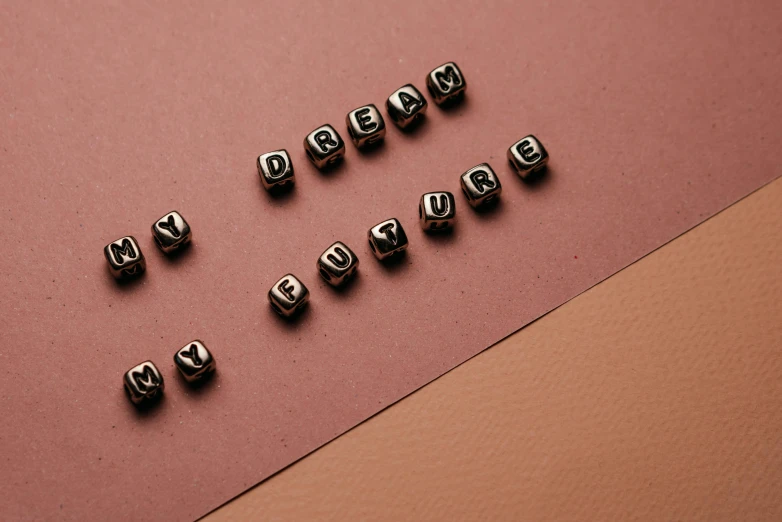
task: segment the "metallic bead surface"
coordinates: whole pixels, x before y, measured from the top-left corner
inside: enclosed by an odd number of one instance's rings
[[[387,111],[393,122],[399,127],[404,129],[422,119],[427,109],[428,103],[418,89],[411,84],[407,84],[397,90],[388,97],[386,104]]]
[[[109,243],[104,249],[104,255],[108,262],[112,275],[117,279],[125,279],[135,277],[144,272],[146,265],[145,259],[137,242],[133,236],[126,236]]]
[[[151,402],[159,397],[162,393],[164,389],[164,381],[162,376],[156,366],[150,361],[145,361],[127,371],[123,378],[124,386],[128,393],[130,399],[134,404],[139,405]]]
[[[368,240],[371,249],[377,259],[382,260],[401,252],[407,248],[408,244],[408,240],[405,232],[400,222],[395,217],[382,222],[371,228],[368,232]]]
[[[331,285],[337,287],[345,283],[352,277],[359,265],[359,261],[356,255],[343,243],[339,242],[335,242],[318,258],[317,265],[318,270],[323,279]]]
[[[289,156],[285,149],[270,152],[260,155],[257,159],[257,169],[263,185],[266,190],[285,187],[292,185],[295,181],[293,165]]]
[[[355,146],[360,149],[376,144],[384,139],[386,131],[384,119],[374,104],[364,106],[360,107],[348,113],[346,117],[346,123],[349,134]]]
[[[176,366],[187,382],[197,382],[209,377],[216,370],[216,363],[211,353],[200,340],[194,340],[177,351],[174,356],[174,361]]]
[[[422,195],[419,205],[419,221],[421,226],[424,231],[440,231],[445,230],[453,226],[455,219],[455,200],[453,194],[449,192],[433,192]]]
[[[471,206],[475,208],[483,207],[498,198],[501,193],[502,188],[499,179],[487,162],[476,166],[461,175],[461,188]]]
[[[454,103],[462,98],[467,86],[466,81],[459,67],[453,62],[448,62],[436,68],[429,73],[426,78],[427,87],[436,104],[440,105]]]
[[[536,137],[532,135],[528,135],[517,142],[508,149],[507,156],[509,161],[522,179],[526,179],[532,174],[540,172],[546,167],[549,157],[547,151]]]
[[[172,211],[159,219],[151,226],[154,240],[157,245],[164,253],[169,254],[178,250],[189,244],[192,238],[191,228],[182,216],[176,211]]]
[[[293,316],[305,306],[309,298],[309,292],[305,285],[292,274],[287,274],[275,283],[269,291],[268,296],[272,308],[279,314],[284,317],[289,318]]]
[[[345,148],[344,142],[335,129],[331,125],[327,124],[316,129],[306,136],[304,142],[304,146],[306,154],[311,161],[317,168],[322,169],[328,166],[334,165],[344,158]]]

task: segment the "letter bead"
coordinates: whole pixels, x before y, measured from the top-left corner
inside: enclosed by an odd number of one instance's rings
[[[542,171],[547,165],[549,157],[547,151],[536,137],[532,135],[528,135],[520,140],[508,149],[507,156],[509,161],[522,179],[527,179],[531,174],[535,174]]]
[[[461,175],[461,188],[471,206],[475,208],[483,207],[490,203],[500,196],[502,188],[499,179],[492,169],[487,163],[483,163],[472,168]]]
[[[382,222],[371,228],[368,232],[368,240],[371,249],[377,259],[383,260],[401,252],[407,248],[408,244],[408,240],[404,230],[400,222],[397,219],[393,218]]]
[[[257,159],[257,169],[263,185],[267,191],[277,188],[287,187],[293,185],[295,181],[293,165],[286,150],[285,149],[270,152],[260,155]]]
[[[317,261],[317,267],[320,274],[326,282],[335,287],[341,286],[345,283],[352,277],[359,265],[359,260],[352,250],[343,243],[336,242],[324,251]]]
[[[421,227],[425,231],[441,231],[452,227],[455,220],[455,200],[453,195],[449,192],[432,192],[422,195],[419,205],[419,219]]]
[[[388,113],[394,123],[400,128],[404,129],[421,120],[426,111],[428,104],[424,97],[417,88],[411,84],[407,84],[391,94],[387,100],[386,105]]]
[[[286,318],[292,317],[304,307],[308,301],[309,297],[309,292],[305,285],[292,274],[287,274],[275,283],[270,290],[268,294],[268,298],[273,309],[280,315]]]
[[[154,240],[157,245],[164,253],[169,254],[174,252],[184,247],[190,243],[192,238],[191,230],[189,225],[181,215],[176,211],[172,211],[159,219],[151,226]]]
[[[384,119],[373,103],[358,108],[348,113],[346,117],[346,121],[348,132],[355,146],[360,149],[376,144],[384,139],[386,131]]]
[[[458,66],[453,62],[448,62],[436,68],[430,72],[426,79],[427,87],[432,97],[437,105],[448,104],[458,102],[463,96],[467,86],[466,82],[462,73]]]
[[[177,351],[174,356],[174,361],[176,366],[186,381],[192,383],[206,379],[215,371],[216,367],[215,361],[211,353],[200,340],[194,340]]]
[[[140,405],[152,402],[161,395],[164,389],[164,381],[162,376],[152,361],[146,361],[136,366],[126,372],[123,379],[124,385],[130,399],[135,405]]]
[[[104,255],[108,262],[111,273],[117,279],[126,279],[138,276],[145,271],[146,264],[145,259],[137,242],[133,236],[126,236],[109,243],[104,249]]]
[[[319,169],[323,169],[328,166],[334,165],[343,159],[345,151],[345,145],[342,139],[335,129],[330,125],[326,124],[316,129],[306,136],[304,142],[304,146],[306,154],[313,164]]]

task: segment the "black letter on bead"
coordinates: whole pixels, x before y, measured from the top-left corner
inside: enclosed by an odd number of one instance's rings
[[[286,165],[285,161],[281,155],[277,154],[270,156],[266,159],[267,167],[269,171],[269,178],[275,179],[283,175],[285,170]]]
[[[337,257],[332,254],[327,254],[327,259],[332,263],[339,268],[345,268],[349,265],[350,261],[350,257],[340,247],[336,247],[333,252],[340,256],[340,258],[338,261]]]
[[[158,225],[159,227],[169,231],[176,239],[180,236],[180,232],[175,223],[175,219],[173,215],[169,215],[166,222],[159,222]]]
[[[189,345],[189,350],[184,350],[180,352],[180,356],[191,359],[194,366],[201,366],[203,363],[198,354],[197,345],[193,344]]]
[[[529,140],[524,140],[518,145],[517,149],[521,156],[528,162],[533,162],[540,158],[540,154],[532,148]]]
[[[355,117],[358,124],[362,131],[367,132],[371,132],[377,127],[377,123],[373,122],[371,116],[367,116],[370,112],[370,108],[363,108],[355,113]]]
[[[389,223],[382,226],[379,230],[379,232],[385,234],[388,239],[392,244],[392,245],[396,245],[397,241],[397,237],[393,231],[394,225],[393,223]]]
[[[461,85],[461,81],[453,67],[449,65],[445,69],[443,73],[439,72],[435,73],[435,77],[442,91],[446,93],[450,92],[455,87]]]
[[[278,290],[291,302],[295,301],[295,297],[294,297],[292,292],[296,289],[294,286],[287,284],[290,282],[286,277],[278,286]]]
[[[492,189],[495,187],[495,183],[490,180],[486,172],[482,171],[476,171],[471,174],[470,178],[477,190],[481,193],[485,191],[483,187],[488,187],[486,188]]]
[[[440,205],[438,208],[438,204],[436,196],[432,195],[434,196],[430,196],[430,203],[432,210],[433,214],[437,216],[444,216],[448,211],[448,198],[444,195],[440,195],[440,199],[439,201]]]
[[[142,372],[134,371],[131,376],[139,389],[143,392],[147,390],[148,387],[156,386],[160,384],[154,372],[151,367],[145,365]]]
[[[414,108],[422,104],[420,100],[411,96],[404,92],[399,92],[399,98],[403,105],[404,112],[410,114]]]
[[[120,246],[112,242],[110,249],[115,259],[118,264],[122,264],[124,260],[122,256],[126,256],[132,259],[137,257],[135,250],[132,245],[131,241],[129,239],[125,238]]]
[[[338,143],[332,139],[331,134],[327,130],[323,130],[319,132],[313,137],[315,141],[320,147],[323,153],[329,153],[329,147],[337,147]]]

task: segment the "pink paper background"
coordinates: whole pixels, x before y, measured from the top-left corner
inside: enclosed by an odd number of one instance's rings
[[[698,2],[632,3],[610,0],[592,4],[419,2],[341,2],[331,5],[251,3],[175,5],[19,2],[0,5],[1,155],[0,358],[0,448],[0,519],[190,519],[198,517],[780,174],[782,10],[778,2],[722,2],[708,9]],[[389,93],[408,81],[423,89],[425,73],[448,59],[458,61],[470,83],[466,103],[446,113],[431,104],[425,126],[407,135],[390,125],[384,149],[361,155],[349,143],[345,165],[330,174],[320,174],[306,160],[300,143],[307,132],[328,121],[343,133],[345,113],[359,105],[382,102]],[[417,198],[427,190],[458,190],[458,174],[484,160],[493,165],[504,185],[502,204],[491,213],[475,214],[457,194],[458,229],[449,237],[426,237],[417,226]],[[157,362],[167,381],[165,400],[145,415],[134,410],[121,389],[122,372],[146,358]],[[537,186],[524,185],[504,161],[507,146],[531,131],[544,142],[552,156],[550,175]],[[101,250],[108,241],[135,234],[147,256],[147,274],[134,284],[118,286],[108,274]],[[172,360],[174,349],[200,337],[216,355],[219,373],[209,386],[193,391],[177,377]],[[365,241],[367,228],[392,215],[402,220],[412,244],[405,262],[388,268],[373,260]],[[317,256],[336,239],[346,242],[361,258],[360,276],[347,290],[337,293],[320,280],[314,267]],[[269,286],[286,271],[297,274],[311,290],[311,308],[296,322],[287,324],[274,315],[265,299]],[[253,162],[258,154],[281,147],[289,149],[297,172],[297,188],[286,197],[273,199],[261,187]],[[154,248],[149,229],[152,221],[174,208],[194,227],[194,248],[173,261]]]

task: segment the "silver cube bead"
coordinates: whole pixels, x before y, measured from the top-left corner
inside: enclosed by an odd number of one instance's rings
[[[381,114],[373,104],[360,107],[348,113],[346,117],[346,123],[349,134],[355,146],[360,149],[374,145],[378,143],[384,139],[386,132],[384,120]]]
[[[304,146],[306,154],[311,161],[317,168],[322,169],[336,164],[344,158],[345,149],[345,145],[342,139],[335,129],[331,125],[327,124],[319,127],[306,136],[304,142]]]
[[[368,240],[371,249],[377,259],[382,260],[399,253],[405,250],[408,245],[408,240],[404,230],[400,222],[397,219],[393,218],[384,221],[371,228],[368,232]]]
[[[486,162],[470,169],[461,176],[461,188],[471,206],[475,208],[483,207],[497,199],[501,193],[502,188],[499,179],[493,170]]]
[[[268,298],[273,309],[282,316],[288,318],[292,317],[304,307],[308,301],[309,297],[309,292],[305,285],[292,274],[287,274],[275,283],[269,291]]]
[[[437,105],[449,104],[457,102],[462,98],[466,89],[467,85],[463,75],[456,63],[452,62],[448,62],[432,70],[427,76],[426,81],[427,87],[432,97]]]
[[[335,242],[318,258],[317,267],[320,274],[326,282],[335,287],[341,286],[351,278],[357,269],[359,264],[359,260],[352,250],[343,243],[339,242]]]
[[[203,380],[209,377],[216,370],[216,363],[211,353],[200,340],[194,340],[177,351],[174,356],[174,361],[176,366],[186,381],[191,383]]]
[[[136,240],[133,236],[126,236],[109,243],[104,249],[104,255],[108,262],[110,270],[113,276],[118,279],[125,279],[135,277],[144,272],[146,265],[144,256]]]
[[[522,179],[526,179],[531,175],[541,172],[546,167],[549,157],[547,151],[536,137],[532,135],[528,135],[517,142],[508,149],[507,156],[509,161]]]
[[[407,84],[397,90],[388,97],[386,104],[387,111],[393,122],[402,129],[406,128],[422,119],[426,111],[428,104],[425,98],[418,89],[411,84]]]
[[[295,181],[293,165],[289,156],[286,150],[282,149],[260,155],[257,159],[257,169],[263,185],[266,190],[272,190],[278,188],[287,187],[293,185]]]
[[[134,404],[139,405],[150,403],[159,397],[162,393],[164,389],[164,381],[162,376],[156,366],[150,361],[146,361],[128,370],[124,375],[123,382],[126,390],[130,399]]]
[[[169,254],[174,252],[184,247],[190,243],[192,238],[191,228],[184,218],[176,211],[172,211],[153,223],[152,228],[153,237],[157,245],[164,253]]]
[[[419,204],[419,221],[421,226],[424,231],[440,231],[445,230],[453,226],[455,219],[455,200],[453,194],[449,192],[433,192],[422,195]]]

